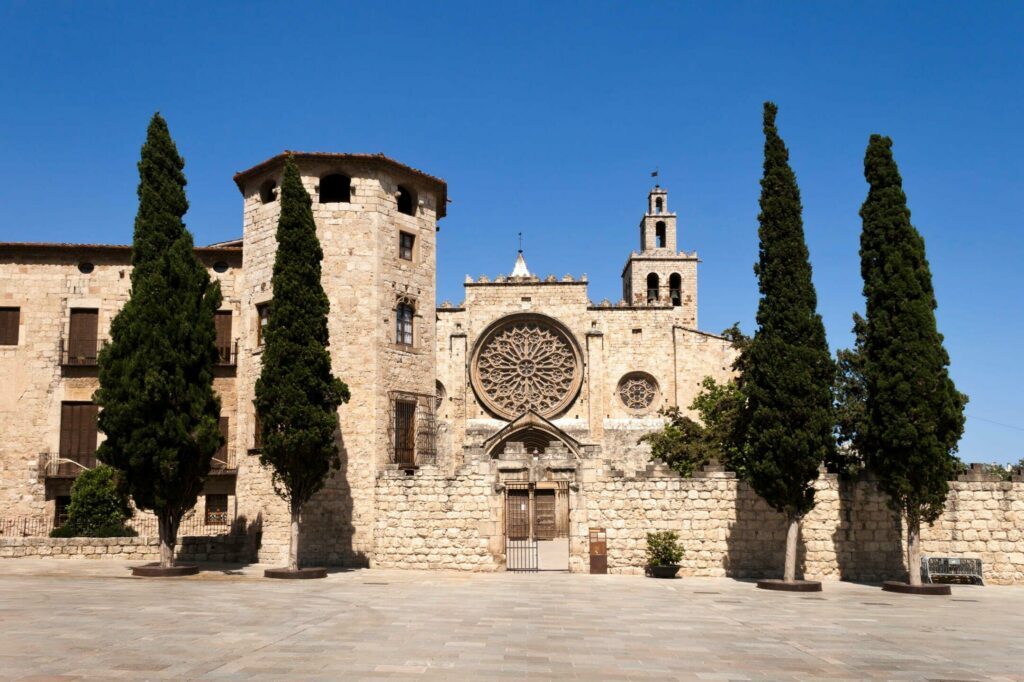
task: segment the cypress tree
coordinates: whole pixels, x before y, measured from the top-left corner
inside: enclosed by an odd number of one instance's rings
[[[338,426],[338,407],[349,399],[349,387],[332,375],[327,320],[329,302],[321,283],[321,264],[323,253],[317,236],[309,196],[302,184],[298,170],[290,156],[286,161],[281,187],[280,214],[277,232],[277,249],[272,278],[273,296],[265,340],[262,371],[255,388],[255,407],[260,419],[262,442],[261,463],[272,468],[275,491],[289,503],[291,518],[289,569],[298,570],[299,524],[303,507],[323,485],[330,470],[341,467],[335,437]]]
[[[814,507],[814,484],[820,464],[834,449],[831,385],[834,370],[821,318],[816,311],[816,294],[802,225],[800,196],[795,175],[788,163],[788,152],[774,125],[778,107],[769,102],[764,104],[764,161],[759,221],[760,256],[755,268],[761,296],[757,314],[758,329],[743,352],[741,389],[746,400],[743,429],[747,446],[744,450],[746,478],[754,490],[773,508],[786,516],[788,526],[783,580],[795,581],[796,547],[802,518]]]
[[[188,207],[185,191],[184,165],[162,116],[153,115],[139,162],[139,207],[134,228],[130,298],[111,323],[111,342],[99,354],[99,388],[94,399],[100,405],[99,428],[107,435],[96,454],[101,461],[121,470],[136,507],[154,512],[158,519],[161,567],[172,567],[180,519],[196,504],[213,455],[223,442],[218,429],[220,402],[213,390],[213,370],[217,357],[214,314],[221,304],[221,289],[194,255],[192,238],[182,219]]]
[[[923,239],[911,223],[901,178],[892,153],[892,139],[872,134],[865,155],[865,176],[870,190],[860,212],[863,223],[860,254],[866,304],[866,321],[863,344],[863,371],[866,388],[866,431],[860,438],[867,464],[880,478],[880,486],[907,523],[906,545],[910,584],[920,585],[920,523],[933,523],[942,512],[948,492],[948,482],[957,472],[956,448],[963,431],[966,396],[957,391],[948,373],[949,358],[934,316],[936,302]]]

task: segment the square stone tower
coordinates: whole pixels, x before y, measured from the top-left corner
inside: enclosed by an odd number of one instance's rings
[[[377,471],[397,463],[411,467],[432,462],[432,443],[424,437],[433,431],[435,389],[435,293],[437,220],[445,215],[446,187],[444,181],[379,155],[286,152],[234,176],[244,199],[243,242],[245,281],[242,291],[243,324],[239,360],[239,442],[249,443],[250,454],[258,455],[253,404],[254,386],[261,370],[262,339],[261,324],[273,313],[271,280],[276,249],[276,231],[280,208],[278,193],[285,157],[293,157],[312,200],[317,232],[324,253],[322,284],[331,304],[328,324],[333,372],[350,386],[351,401],[339,408],[341,465],[304,513],[302,558],[332,563],[366,564],[373,551],[374,489]],[[270,475],[252,455],[239,465],[238,494],[250,515],[264,510],[261,560],[277,561],[287,553],[287,509],[274,493]],[[403,433],[396,437],[396,422]]]
[[[667,209],[667,190],[657,185],[649,192],[647,210],[640,221],[640,252],[632,252],[623,270],[623,298],[628,305],[670,306],[678,310],[681,318],[680,323],[691,328],[697,328],[697,254],[677,250],[677,215]]]

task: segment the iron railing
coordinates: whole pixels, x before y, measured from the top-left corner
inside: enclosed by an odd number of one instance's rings
[[[211,461],[210,470],[210,474],[234,474],[237,470],[237,459],[234,451],[229,449],[225,452],[219,452],[214,455]]]
[[[71,345],[69,340],[61,338],[59,342],[59,350],[60,364],[65,367],[75,367],[80,366],[85,367],[96,366],[98,362],[98,355],[101,348],[106,344],[106,340],[98,340],[93,343],[84,343],[80,340]]]
[[[237,365],[238,347],[238,341],[236,340],[226,345],[218,345],[217,348],[218,353],[217,366],[233,367]]]
[[[83,472],[95,467],[96,463],[95,455],[88,457],[71,457],[65,456],[60,453],[44,452],[39,455],[39,473],[41,479],[52,478],[75,478]]]
[[[436,444],[437,422],[436,416],[437,398],[436,394],[427,394],[402,391],[389,391],[390,412],[388,422],[389,448],[392,462],[402,467],[412,468],[436,463]],[[407,427],[412,429],[411,439],[405,435]],[[407,411],[409,406],[414,406],[413,411]]]

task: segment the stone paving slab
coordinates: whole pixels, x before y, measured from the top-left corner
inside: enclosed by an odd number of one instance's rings
[[[815,596],[757,590],[752,583],[721,579],[655,580],[629,576],[487,574],[370,570],[335,572],[323,580],[297,582],[264,580],[261,566],[216,566],[194,577],[170,579],[130,578],[130,563],[110,561],[0,561],[0,679],[155,679],[235,680],[430,679],[799,680],[1024,679],[1024,587],[955,587],[951,598],[885,594],[876,586],[830,582]]]

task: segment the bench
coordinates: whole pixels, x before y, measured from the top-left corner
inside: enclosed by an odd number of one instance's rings
[[[962,558],[923,556],[921,562],[922,583],[965,583],[979,585],[984,585],[982,563],[981,559],[973,558]]]

